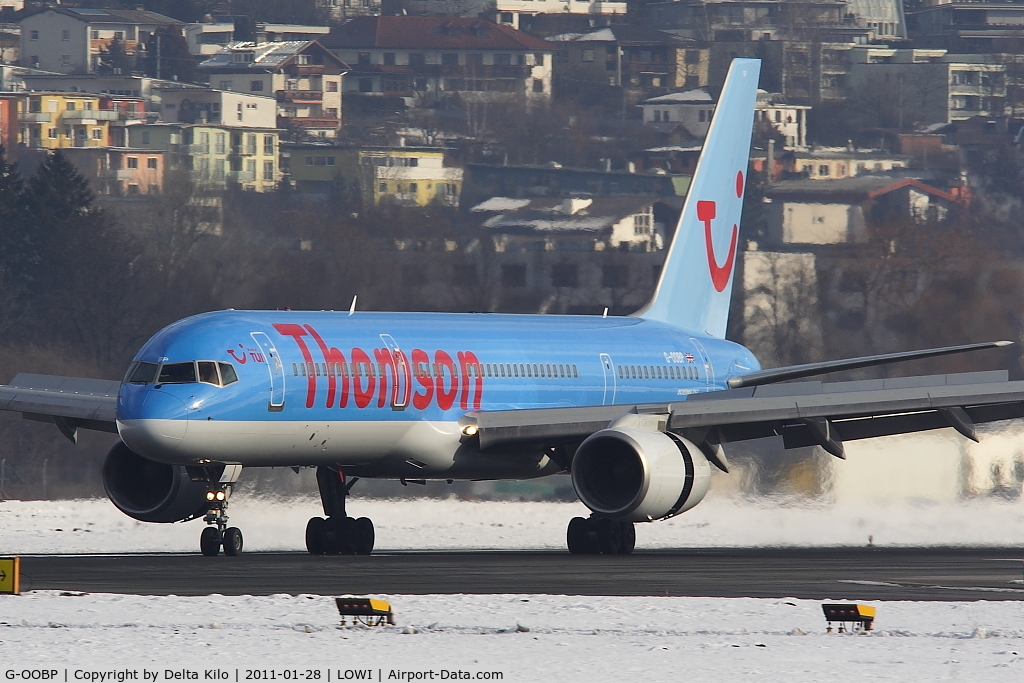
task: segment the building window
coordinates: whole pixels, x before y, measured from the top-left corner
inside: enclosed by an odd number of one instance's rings
[[[274,181],[274,161],[265,161],[263,167],[263,181]]]
[[[706,122],[707,119],[706,114],[706,110],[699,110],[698,115],[698,121],[701,122]]]
[[[426,62],[424,53],[409,53],[408,58],[408,62],[409,66],[414,67],[420,67],[424,66]]]
[[[220,80],[219,83],[219,89],[222,90],[228,91],[232,90],[232,81],[228,80]]]
[[[226,151],[226,133],[215,133],[215,154],[224,154]]]
[[[102,140],[103,136],[103,130],[100,128],[94,128],[92,131],[92,138],[95,140]]]
[[[383,55],[383,64],[385,65],[392,66],[396,64],[396,53],[392,52],[384,52]]]
[[[541,79],[533,79],[532,87],[533,93],[544,93],[544,81]]]
[[[122,31],[115,31],[114,34],[114,38],[119,41],[123,41],[125,38],[125,33]]]
[[[95,40],[99,39],[99,31],[97,30],[92,30],[91,33],[91,39]]]
[[[127,168],[132,169],[138,169],[138,157],[127,157]]]
[[[148,187],[148,194],[156,194],[159,192],[159,188],[157,184],[149,184]]]
[[[62,41],[67,41],[71,39],[71,34],[70,30],[66,29],[62,30]]]
[[[821,164],[818,168],[818,175],[825,177],[829,176],[830,172],[829,166],[825,164]]]
[[[534,65],[539,66],[543,66],[545,63],[545,55],[542,53],[538,53],[534,55]]]
[[[373,78],[360,78],[358,82],[358,91],[361,93],[369,93],[373,92]]]
[[[224,181],[225,177],[225,159],[216,159],[214,166],[214,180],[220,181]]]
[[[263,91],[263,80],[252,80],[250,86],[250,92],[259,92]]]
[[[359,52],[357,56],[357,63],[361,65],[367,65],[371,64],[371,52]]]
[[[30,40],[35,41],[39,40],[39,31],[37,30],[32,30],[30,33]]]
[[[257,151],[257,138],[256,134],[248,134],[246,141],[246,153],[250,155],[256,155]]]
[[[651,215],[646,213],[644,214],[638,214],[634,216],[634,235],[649,235],[651,232]]]
[[[409,194],[416,195],[418,192],[418,184],[414,182],[409,184]]]
[[[458,53],[443,53],[442,56],[441,62],[443,66],[456,66],[459,64]]]
[[[128,184],[128,194],[135,195],[139,194],[139,186],[136,184]]]
[[[386,183],[380,183],[378,187],[378,192],[381,194],[386,194],[388,189]]]
[[[149,157],[147,160],[147,168],[155,171],[158,167],[158,162],[157,158],[153,157]]]
[[[584,49],[582,52],[582,62],[595,62],[595,49]]]
[[[511,55],[509,54],[500,53],[494,55],[494,65],[511,65]]]
[[[58,129],[55,127],[52,127],[48,128],[48,137],[51,139],[56,139],[58,136]]]
[[[338,92],[338,82],[333,80],[325,81],[326,88],[326,92]]]
[[[265,156],[272,156],[274,153],[274,137],[271,135],[264,135],[263,140],[263,152]]]
[[[72,101],[70,101],[66,103],[66,110],[69,111],[75,111],[76,109],[76,102]]]

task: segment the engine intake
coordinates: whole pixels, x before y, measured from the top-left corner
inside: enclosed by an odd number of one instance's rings
[[[647,521],[672,517],[694,507],[706,496],[710,480],[710,465],[706,458],[694,444],[674,434],[623,427],[614,427],[597,432],[584,441],[576,452],[571,469],[573,485],[581,501],[594,512],[619,521]]]
[[[193,482],[183,466],[160,463],[143,458],[120,441],[108,452],[103,469],[103,484],[108,497],[117,508],[127,515],[140,521],[163,523],[186,521],[204,515],[209,505],[205,495],[209,485],[205,482]]]

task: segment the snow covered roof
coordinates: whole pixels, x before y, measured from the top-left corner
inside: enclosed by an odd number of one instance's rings
[[[672,93],[648,99],[640,103],[641,105],[654,104],[665,104],[698,103],[703,104],[714,103],[714,100],[704,87],[681,92]]]
[[[493,197],[471,208],[470,212],[496,212],[513,211],[525,207],[530,203],[530,199],[520,199],[504,197]]]
[[[529,200],[521,207],[491,218],[484,222],[483,227],[502,233],[527,234],[534,232],[595,233],[610,229],[624,218],[639,212],[652,205],[655,200],[648,197],[614,197],[588,198],[540,198]]]

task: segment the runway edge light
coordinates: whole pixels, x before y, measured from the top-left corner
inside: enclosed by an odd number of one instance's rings
[[[828,624],[826,632],[832,633],[832,623],[837,621],[840,625],[837,632],[842,633],[847,631],[846,624],[853,624],[853,631],[861,630],[865,632],[873,630],[873,623],[876,613],[875,607],[861,604],[825,604],[821,605]]]
[[[347,625],[347,618],[352,617],[353,624],[362,623],[371,626],[388,624],[395,625],[394,616],[390,604],[386,601],[368,598],[346,597],[336,597],[335,602],[341,618],[341,626]]]
[[[15,557],[11,558],[0,558],[0,594],[9,594],[20,595],[20,557]]]

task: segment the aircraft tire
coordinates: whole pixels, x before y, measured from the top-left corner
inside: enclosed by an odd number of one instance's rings
[[[588,554],[588,524],[587,520],[581,517],[575,517],[570,520],[567,530],[567,543],[568,549],[571,554]]]
[[[355,553],[361,555],[371,555],[375,541],[375,532],[373,524],[369,518],[362,517],[355,520],[353,527],[355,539]]]
[[[620,553],[622,546],[622,525],[615,521],[607,519],[601,519],[597,521],[598,541],[601,553],[611,555]]]
[[[308,521],[305,533],[305,541],[308,552],[314,555],[321,555],[326,554],[325,542],[327,521],[323,518],[319,517],[313,517]]]
[[[337,554],[348,555],[355,554],[355,536],[354,532],[355,520],[350,517],[339,517],[327,517],[326,524],[326,531],[324,545],[324,553],[333,555]]]
[[[225,556],[237,556],[242,553],[243,545],[243,538],[242,533],[238,527],[229,527],[224,531],[223,545]]]
[[[621,534],[622,542],[618,553],[626,555],[632,554],[635,547],[636,537],[635,525],[631,522],[621,522]]]
[[[216,527],[208,526],[202,532],[200,540],[200,547],[202,555],[207,556],[217,556],[220,551],[222,543],[220,533]]]

